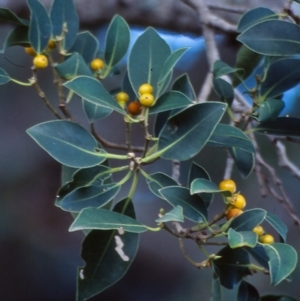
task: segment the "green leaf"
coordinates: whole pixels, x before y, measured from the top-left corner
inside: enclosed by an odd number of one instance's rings
[[[62,41],[62,48],[67,51],[71,48],[75,41],[76,37],[79,27],[79,19],[75,7],[73,0],[54,0],[50,13],[53,26],[52,33],[54,37],[58,37],[63,35],[64,39]],[[64,29],[64,25],[67,27]]]
[[[263,301],[299,301],[291,297],[284,295],[265,295],[267,296],[262,296],[260,300]]]
[[[128,71],[126,71],[126,72],[123,79],[122,86],[122,91],[126,92],[129,96],[130,101],[131,100],[135,100],[136,98],[135,92],[134,91],[129,80]]]
[[[179,184],[174,180],[174,179],[167,175],[163,173],[157,172],[159,173],[150,174],[148,178],[146,179],[148,186],[152,193],[159,197],[160,198],[162,198],[162,196],[159,191],[161,189],[170,186],[175,186]]]
[[[99,230],[93,230],[88,234],[83,242],[81,255],[86,264],[84,268],[78,268],[77,293],[77,301],[84,301],[103,291],[118,281],[126,274],[136,255],[139,243],[139,234],[126,232],[122,236],[115,230],[107,230],[103,231]],[[134,209],[132,203],[130,203],[125,210],[124,214],[134,219],[135,215]],[[114,211],[121,213],[127,199],[117,204],[114,209]],[[122,241],[124,245],[122,247]]]
[[[127,51],[129,46],[130,40],[130,30],[127,23],[123,18],[118,15],[116,15],[112,20],[108,28],[106,35],[106,39],[105,46],[104,55],[106,66],[109,70],[119,62],[123,58]]]
[[[267,270],[269,269],[269,265],[268,263],[269,259],[262,245],[261,244],[257,244],[254,248],[249,248],[245,247],[244,249],[256,260],[259,264]]]
[[[74,122],[63,120],[56,121],[51,121],[42,123],[34,126],[28,129],[27,132],[38,144],[41,147],[47,152],[56,160],[62,164],[72,167],[83,168],[94,166],[104,161],[106,159],[101,154],[105,154],[104,150],[100,150],[96,141],[86,129]]]
[[[273,121],[269,121],[262,123],[255,128],[255,131],[259,133],[270,135],[291,136],[300,136],[300,119],[296,118],[288,117],[280,117]]]
[[[191,194],[206,193],[220,193],[220,191],[217,185],[209,180],[201,178],[196,178],[198,179],[194,179],[191,184]]]
[[[158,98],[154,106],[150,107],[149,112],[149,114],[156,114],[161,112],[173,110],[174,109],[183,108],[193,104],[188,97],[183,94],[183,93],[176,91],[171,91],[166,93],[165,93]]]
[[[208,144],[213,146],[220,147],[236,147],[250,153],[255,153],[255,149],[253,144],[249,137],[242,131],[239,129],[235,127],[229,125],[223,124],[218,124],[209,140]]]
[[[204,223],[207,219],[207,210],[205,205],[202,199],[197,195],[191,195],[189,189],[182,187],[175,186],[171,187],[168,187],[160,189],[159,192],[164,198],[164,199],[174,207],[179,206],[183,207],[183,213],[186,218],[190,220],[199,223]]]
[[[189,159],[196,155],[202,149],[209,139],[215,128],[225,112],[226,105],[218,102],[208,102],[194,105],[171,117],[164,126],[159,134],[158,147],[158,152],[162,152],[161,158],[179,160],[181,161]]]
[[[94,105],[96,104],[90,102],[83,99],[82,102],[84,111],[87,116],[90,123],[93,123],[99,120],[108,116],[112,113],[112,109],[97,105]]]
[[[128,72],[130,81],[135,92],[138,97],[138,90],[141,85],[145,83],[148,83],[152,85],[154,89],[153,93],[155,98],[159,97],[158,84],[160,75],[162,71],[163,66],[165,62],[171,54],[171,51],[169,45],[159,35],[154,29],[150,27],[141,35],[137,39],[135,43],[132,48],[131,52],[129,56],[128,65]]]
[[[83,76],[79,76],[64,84],[65,86],[76,94],[88,101],[96,105],[97,105],[112,109],[122,114],[125,114],[125,112],[112,96],[110,95],[99,81],[91,77]]]
[[[275,285],[279,284],[282,280],[286,279],[294,270],[296,266],[297,262],[297,253],[293,247],[289,245],[281,243],[275,243],[271,245],[264,244],[263,246],[267,255],[269,258],[269,269],[271,280],[271,285]]]
[[[254,167],[255,163],[255,154],[252,152],[244,151],[243,149],[236,147],[231,147],[233,148],[229,148],[230,155],[231,155],[235,162],[242,177],[245,179],[250,175]]]
[[[240,215],[234,218],[230,224],[230,228],[231,228],[238,232],[245,231],[252,231],[253,228],[262,223],[262,222],[266,217],[266,211],[262,209],[252,209],[245,211]]]
[[[134,219],[123,214],[99,208],[87,208],[82,210],[70,227],[69,231],[71,232],[79,230],[89,229],[108,230],[114,229],[119,230],[123,230],[126,232],[141,233],[147,231],[147,227]]]
[[[300,59],[282,59],[277,61],[270,65],[270,67],[268,71],[266,80],[262,83],[261,88],[260,94],[263,99],[277,97],[298,84],[300,80]]]
[[[37,54],[42,53],[45,48],[46,48],[51,37],[52,28],[51,21],[45,8],[38,0],[27,0],[27,2],[31,12],[29,31],[29,40],[31,45],[34,49]]]
[[[1,20],[14,23],[14,24],[24,26],[29,26],[29,21],[18,17],[17,15],[8,9],[4,8],[0,8],[0,20]]]
[[[229,245],[232,249],[246,246],[252,248],[257,244],[257,235],[252,231],[242,231],[238,232],[231,228],[230,228],[228,232],[228,239]]]
[[[283,108],[284,108],[285,104],[282,100],[278,99],[268,99],[261,104],[259,111],[258,121],[261,122],[263,122],[276,119]]]
[[[272,20],[269,20],[256,24],[245,31],[236,38],[242,43],[253,51],[264,55],[275,56],[288,56],[298,54],[300,53],[300,41],[299,43],[300,27],[297,25],[286,21]]]
[[[232,86],[226,81],[220,78],[213,78],[213,87],[216,93],[221,99],[223,101],[231,105],[234,98],[234,91]]]
[[[239,287],[237,297],[237,301],[259,301],[261,300],[258,292],[254,286],[245,281],[242,281]]]
[[[213,70],[212,70],[214,78],[216,78],[216,79],[228,74],[237,72],[238,71],[242,71],[242,69],[240,68],[233,68],[224,62],[219,60],[217,61],[215,61],[213,65]]]
[[[219,251],[216,255],[222,257],[213,261],[213,266],[215,272],[219,278],[222,286],[228,289],[232,289],[236,287],[244,277],[250,274],[249,268],[245,266],[250,264],[249,256],[247,252],[242,248],[232,249],[228,246]]]
[[[18,45],[23,46],[27,46],[29,43],[28,34],[28,30],[29,28],[25,26],[18,26],[12,30],[8,35],[3,45],[3,47],[0,52],[0,53],[4,53],[5,49],[12,46]]]
[[[0,68],[0,85],[6,84],[6,83],[10,81],[10,78],[6,71],[4,69]]]
[[[279,17],[276,13],[268,8],[262,7],[258,7],[247,12],[242,16],[238,24],[237,31],[238,32],[242,32],[249,28],[257,23],[267,20],[274,19],[278,19]]]
[[[191,101],[195,101],[196,100],[196,96],[193,88],[189,78],[187,74],[183,74],[174,81],[172,88],[172,90],[181,92],[182,93],[188,97]]]
[[[285,243],[286,239],[286,235],[288,231],[288,229],[286,225],[279,219],[279,217],[267,211],[266,220],[279,234],[282,238]]]
[[[184,222],[183,209],[181,206],[176,206],[170,211],[164,214],[163,217],[156,219],[155,222],[159,222],[157,223],[164,222],[176,221],[179,222]]]
[[[181,48],[176,50],[172,53],[170,55],[167,59],[164,64],[160,75],[158,81],[158,85],[162,86],[161,85],[168,79],[168,77],[172,72],[176,64],[187,50],[190,48],[186,47],[185,48]]]
[[[210,301],[220,301],[222,300],[222,296],[221,287],[220,281],[216,274],[214,273],[212,281],[212,291]]]
[[[77,76],[88,76],[92,77],[93,76],[90,70],[87,66],[83,58],[80,54],[76,53],[73,53],[67,60],[62,63],[55,66],[55,68],[59,75],[63,78],[67,80],[70,80]]]
[[[88,31],[83,31],[85,32],[78,33],[76,37],[76,39],[73,45],[68,52],[72,53],[76,52],[80,54],[88,65],[96,56],[97,50],[98,52],[99,45],[98,41],[94,35],[93,35]]]

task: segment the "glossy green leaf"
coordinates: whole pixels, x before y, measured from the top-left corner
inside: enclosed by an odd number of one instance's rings
[[[106,107],[100,106],[90,102],[83,99],[82,102],[84,111],[87,116],[90,123],[93,123],[99,120],[108,116],[112,113],[112,109]]]
[[[241,81],[240,82],[240,78],[245,79],[249,77],[258,65],[262,58],[263,57],[259,54],[250,50],[250,49],[243,45],[242,45],[237,54],[236,62],[235,67],[243,70],[243,72],[237,72],[237,76],[234,76],[232,80],[232,86],[235,87],[239,85]]]
[[[257,118],[259,122],[263,122],[276,119],[283,108],[284,108],[285,104],[282,100],[278,99],[268,99],[262,103],[259,110],[259,114],[258,118]]]
[[[245,179],[246,178],[250,175],[254,167],[255,163],[255,155],[253,152],[249,152],[237,147],[233,147],[228,149],[237,166],[241,176]]]
[[[28,46],[29,42],[28,36],[28,32],[29,28],[25,26],[17,26],[9,33],[3,45],[3,47],[0,52],[0,53],[4,53],[4,50],[9,47],[17,45],[24,46]]]
[[[290,136],[300,136],[300,119],[296,118],[288,117],[280,117],[275,120],[262,123],[255,128],[255,131],[259,133],[271,135]]]
[[[275,243],[270,245],[264,244],[263,246],[267,255],[269,258],[269,269],[271,281],[271,285],[275,285],[279,284],[282,280],[286,279],[294,270],[296,266],[297,262],[297,253],[293,247],[289,245],[282,243]]]
[[[277,97],[298,84],[300,80],[300,59],[282,59],[277,61],[270,65],[267,75],[266,80],[262,84],[260,93],[264,99]]]
[[[264,55],[275,56],[288,56],[298,54],[300,53],[300,43],[299,39],[300,31],[300,27],[297,25],[290,22],[285,21],[273,20],[268,20],[263,22],[255,24],[255,25],[249,28],[237,37],[237,40],[244,44],[253,51]]]
[[[214,273],[212,281],[212,289],[210,301],[221,301],[222,299],[222,294],[220,281],[217,275]]]
[[[205,222],[207,219],[207,209],[202,199],[197,195],[191,195],[189,189],[182,187],[176,186],[168,187],[160,189],[159,192],[164,198],[164,199],[174,207],[179,206],[183,207],[183,213],[186,218],[192,221],[199,223]]]
[[[278,19],[279,17],[276,13],[268,8],[263,7],[260,7],[250,10],[243,15],[239,21],[237,29],[237,32],[242,32],[244,31],[255,24],[260,22],[272,19]]]
[[[93,76],[90,70],[87,66],[83,58],[80,54],[76,53],[73,53],[67,60],[62,63],[55,66],[55,68],[59,75],[63,78],[67,80],[70,80],[77,76],[88,76],[92,77]]]
[[[242,131],[239,129],[235,127],[228,125],[219,123],[216,127],[213,133],[208,142],[208,144],[213,146],[220,147],[236,147],[248,152],[253,153],[255,153],[255,149],[253,144],[249,137]]]
[[[18,17],[17,15],[8,9],[4,8],[0,8],[0,20],[1,20],[13,23],[17,25],[28,26],[29,26],[29,21]]]
[[[244,231],[252,231],[252,229],[263,222],[263,221],[266,217],[267,212],[265,210],[261,209],[252,209],[245,211],[240,215],[234,218],[230,224],[230,228],[234,229],[234,230],[239,232]]]
[[[99,45],[98,41],[94,35],[87,31],[83,31],[85,32],[78,33],[76,37],[76,39],[73,45],[68,52],[72,53],[76,52],[80,54],[83,58],[86,63],[89,64],[96,56],[97,50],[98,52]]]
[[[206,193],[219,193],[220,191],[217,185],[209,180],[202,178],[196,178],[198,179],[194,179],[191,184],[191,194]]]
[[[231,105],[234,98],[234,91],[232,86],[226,81],[220,78],[213,78],[213,87],[216,93],[221,99],[223,101]]]
[[[126,72],[123,79],[122,86],[122,91],[126,92],[129,96],[129,100],[135,100],[136,98],[135,92],[134,91],[129,80],[128,71],[126,71]]]
[[[257,243],[257,235],[252,231],[240,231],[238,232],[231,228],[230,228],[228,232],[228,239],[229,245],[232,249],[242,247],[247,247],[254,248]]]
[[[154,106],[150,107],[149,112],[151,114],[156,114],[161,112],[173,110],[174,109],[183,108],[193,104],[187,96],[180,92],[176,91],[172,91],[165,93],[158,98]]]
[[[80,169],[67,166],[63,165],[62,164],[61,179],[62,186],[68,182],[72,181],[73,177],[73,176],[76,172],[80,170]]]
[[[125,114],[125,112],[112,96],[111,96],[99,81],[91,77],[83,76],[79,76],[64,84],[67,88],[86,100],[96,105],[102,106],[116,111],[122,114]]]
[[[130,30],[125,20],[120,16],[116,15],[112,20],[109,26],[106,34],[106,38],[104,54],[105,61],[106,65],[109,69],[117,64],[125,55],[128,49],[130,41]]]
[[[78,268],[77,293],[77,301],[84,301],[101,292],[115,283],[125,275],[133,261],[137,253],[139,242],[139,235],[136,233],[132,233],[126,232],[122,235],[115,230],[107,230],[103,231],[99,230],[92,230],[87,236],[83,242],[81,255],[86,264],[84,268]],[[130,203],[123,214],[135,219],[135,213],[132,203]],[[114,211],[121,213],[127,198],[117,204],[114,209]]]
[[[239,287],[236,301],[259,301],[261,300],[258,292],[254,286],[245,281],[242,281]]]
[[[104,161],[106,159],[101,154],[105,154],[104,150],[99,150],[97,142],[87,130],[78,124],[70,121],[62,120],[52,121],[42,123],[34,126],[28,129],[27,132],[38,144],[41,147],[47,152],[56,160],[62,164],[72,167],[84,168],[94,166]]]
[[[128,65],[128,72],[130,81],[135,92],[138,97],[138,90],[140,86],[145,83],[148,83],[152,85],[154,89],[153,93],[156,99],[159,93],[158,88],[159,77],[162,71],[163,66],[165,62],[171,54],[171,50],[167,43],[159,35],[153,28],[148,28],[143,34],[138,37],[135,43],[132,48],[131,52],[129,56]]]
[[[263,301],[299,301],[291,297],[284,295],[265,295],[267,296],[262,296],[260,300]]]
[[[232,289],[236,287],[244,277],[250,274],[250,270],[246,267],[250,262],[248,253],[242,248],[232,249],[228,246],[218,251],[217,255],[222,257],[213,261],[213,265],[215,273],[219,276],[220,282],[222,286],[228,289]]]
[[[172,53],[170,55],[165,62],[161,71],[161,73],[159,77],[158,84],[161,85],[166,81],[168,77],[172,72],[176,64],[180,59],[183,55],[188,49],[186,46],[185,48],[181,48],[176,50]]]
[[[45,8],[38,0],[27,0],[27,3],[30,9],[31,13],[30,20],[29,33],[28,37],[31,45],[34,49],[36,53],[40,54],[46,48],[51,37],[52,29],[51,21]]]
[[[200,151],[208,141],[216,126],[222,117],[225,111],[226,105],[218,102],[208,102],[194,105],[171,117],[164,126],[159,134],[158,147],[158,151],[162,152],[162,158],[184,161],[191,158],[200,152]]]
[[[64,36],[62,43],[62,48],[67,51],[71,48],[76,39],[77,34],[79,27],[79,19],[75,7],[73,0],[54,0],[52,6],[50,16],[51,14],[51,19],[53,26],[52,32],[54,37]],[[64,23],[66,27],[66,30],[64,30]]]
[[[6,84],[6,83],[10,81],[10,78],[6,71],[4,69],[0,68],[0,85]]]
[[[148,184],[149,188],[152,192],[154,194],[160,198],[162,198],[162,196],[159,191],[161,189],[170,186],[175,186],[179,184],[174,180],[174,179],[167,175],[163,173],[157,172],[159,173],[155,173],[148,176],[150,177],[146,179]]]
[[[174,81],[172,88],[172,90],[181,92],[182,93],[188,97],[191,101],[195,101],[196,100],[196,96],[193,88],[189,78],[187,74],[183,74]]]
[[[238,71],[242,71],[242,69],[238,68],[233,68],[224,62],[219,60],[217,61],[215,61],[213,65],[213,70],[212,70],[214,78],[219,78],[223,76],[228,74],[237,72]]]
[[[176,221],[179,222],[184,222],[183,208],[180,206],[176,206],[170,211],[164,214],[163,217],[156,219],[155,221],[159,223],[164,222]]]
[[[267,222],[275,229],[285,242],[286,241],[286,237],[288,230],[287,226],[279,219],[279,217],[269,212],[267,212],[266,219]]]
[[[82,210],[70,227],[69,232],[86,229],[109,230],[114,229],[118,230],[123,230],[126,232],[141,233],[147,231],[147,227],[136,220],[123,214],[99,208],[87,208]]]

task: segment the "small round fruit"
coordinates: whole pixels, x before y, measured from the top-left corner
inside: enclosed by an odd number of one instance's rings
[[[219,184],[219,189],[222,190],[227,190],[231,192],[232,193],[234,193],[236,190],[236,185],[234,181],[230,179],[226,179],[222,181]]]
[[[236,208],[233,208],[229,210],[226,215],[226,219],[229,220],[232,218],[234,218],[242,214],[244,212],[240,209]]]
[[[116,98],[117,102],[128,102],[129,98],[129,95],[125,92],[120,92],[115,95],[115,100]]]
[[[240,209],[243,209],[246,205],[246,201],[244,197],[240,194],[236,194],[238,195],[234,195],[231,200],[230,203],[233,207]]]
[[[140,103],[141,102],[135,101],[129,103],[127,108],[129,113],[132,115],[138,115],[140,114],[142,110],[142,107]]]
[[[27,54],[32,56],[36,56],[36,53],[33,47],[25,47],[24,49]]]
[[[259,226],[254,227],[252,231],[258,235],[258,236],[262,236],[264,232],[264,230],[262,226],[258,225]]]
[[[33,65],[34,65],[36,69],[43,69],[47,67],[48,65],[48,60],[46,56],[41,54],[35,57],[33,61]]]
[[[264,244],[273,244],[274,242],[274,237],[272,235],[268,234],[265,234],[259,237],[259,241]]]
[[[48,43],[47,47],[50,49],[55,49],[56,48],[56,44],[54,40],[51,39]]]
[[[91,69],[95,71],[97,71],[103,69],[104,65],[104,64],[103,60],[102,60],[98,58],[97,58],[93,60],[90,64]]]
[[[146,83],[144,84],[142,84],[139,88],[138,93],[139,91],[140,95],[147,94],[152,94],[153,92],[153,88],[150,84]]]
[[[140,103],[145,107],[151,107],[154,103],[154,97],[153,95],[149,93],[144,93],[146,94],[142,94],[139,100],[140,100]]]

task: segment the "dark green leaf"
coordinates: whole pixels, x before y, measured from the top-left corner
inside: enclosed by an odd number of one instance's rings
[[[3,53],[6,48],[17,45],[23,46],[27,46],[29,43],[28,34],[28,30],[29,28],[25,26],[17,26],[9,33],[3,45],[3,47],[1,51],[0,52]]]
[[[172,90],[178,91],[182,93],[188,97],[191,101],[195,101],[196,100],[196,96],[193,88],[187,74],[184,74],[182,75],[174,81],[172,88]]]
[[[238,71],[242,71],[242,69],[238,68],[233,68],[224,62],[219,60],[217,61],[215,61],[213,65],[213,70],[212,70],[214,78],[216,78],[216,79],[228,74],[237,72]]]
[[[56,160],[62,164],[72,167],[84,168],[94,166],[104,161],[106,159],[101,154],[105,154],[104,150],[99,150],[97,142],[87,130],[78,124],[70,121],[62,120],[52,121],[42,123],[34,126],[28,129],[27,132],[38,144]]]
[[[180,206],[176,206],[170,211],[166,213],[160,218],[156,219],[155,221],[159,223],[162,222],[169,222],[171,221],[184,222],[183,208]]]
[[[213,78],[213,87],[216,93],[221,99],[223,101],[231,105],[234,98],[234,91],[232,86],[226,81],[220,78]]]
[[[74,231],[88,229],[109,230],[114,229],[123,231],[127,232],[140,233],[147,231],[147,227],[134,219],[123,214],[99,208],[87,208],[82,210],[70,227],[69,231],[71,232]]]
[[[253,228],[262,223],[262,222],[266,217],[266,211],[262,209],[251,209],[246,211],[245,211],[240,215],[234,218],[230,224],[230,228],[234,229],[234,230],[239,232],[244,231],[252,231]]]
[[[259,111],[258,121],[261,122],[263,122],[276,119],[283,108],[284,108],[285,104],[282,100],[278,99],[268,99],[261,104]]]
[[[76,39],[73,45],[69,51],[71,53],[77,52],[78,53],[82,56],[86,63],[89,64],[96,56],[97,50],[98,52],[99,45],[98,41],[94,35],[87,31],[77,34]]]
[[[261,244],[257,244],[254,248],[244,248],[259,264],[267,270],[269,269],[269,265],[268,263],[269,259],[262,245]]]
[[[0,85],[6,84],[6,83],[10,81],[10,78],[6,71],[4,69],[0,68]]]
[[[237,32],[242,32],[244,31],[255,24],[266,20],[274,19],[278,19],[279,17],[275,12],[267,8],[263,7],[258,7],[247,12],[242,16],[238,24]]]
[[[46,48],[51,37],[52,29],[51,21],[45,8],[38,0],[27,0],[27,2],[31,12],[29,31],[29,35],[28,35],[31,46],[33,47],[36,53],[40,54]]]
[[[64,36],[62,43],[62,48],[67,51],[71,48],[76,38],[77,33],[79,28],[79,21],[78,17],[73,0],[54,0],[51,10],[51,19],[53,26],[53,30],[52,32],[54,37]],[[66,26],[66,28],[63,27]]]
[[[129,96],[129,100],[135,100],[136,98],[135,92],[134,91],[129,80],[128,73],[128,71],[126,71],[122,84],[122,91],[126,92]]]
[[[286,279],[294,270],[296,266],[297,262],[297,253],[293,247],[289,245],[282,243],[275,243],[271,245],[264,244],[263,246],[267,255],[269,258],[269,269],[271,280],[271,285],[275,285],[279,284],[282,280]]]
[[[82,102],[84,111],[87,116],[90,123],[94,123],[94,122],[99,120],[108,116],[112,113],[112,109],[97,105],[94,105],[96,104],[90,102],[83,99]]]
[[[170,55],[171,53],[170,47],[168,45],[158,34],[153,28],[148,28],[143,34],[138,37],[135,43],[132,48],[131,52],[129,56],[128,65],[128,72],[130,81],[135,92],[138,97],[138,90],[141,85],[145,83],[148,83],[152,85],[154,89],[153,93],[156,99],[160,93],[158,90],[158,84],[163,65]]]
[[[288,229],[286,225],[279,219],[279,217],[269,212],[267,212],[266,219],[267,222],[277,231],[284,241],[285,243],[286,239],[286,236]]]
[[[182,187],[174,186],[172,187],[168,187],[160,189],[159,192],[164,198],[164,199],[174,207],[179,206],[183,207],[183,213],[186,218],[190,220],[199,223],[204,223],[207,219],[207,210],[205,205],[202,199],[197,195],[190,195],[189,189]]]
[[[257,235],[252,231],[240,231],[238,232],[231,228],[230,228],[228,232],[228,239],[229,245],[232,249],[246,246],[252,248],[257,244]]]
[[[215,102],[208,102],[206,103],[196,104],[169,118],[167,122],[162,129],[159,135],[158,147],[158,151],[162,151],[162,158],[168,159],[179,160],[181,161],[189,159],[196,155],[202,149],[209,139],[215,128],[225,112],[226,104]]]
[[[97,105],[112,109],[122,114],[125,114],[125,112],[112,96],[110,95],[99,81],[91,77],[83,76],[79,76],[70,81],[63,84],[69,89],[81,97],[90,102]]]
[[[158,98],[154,106],[150,107],[149,112],[150,114],[154,114],[166,111],[169,111],[174,109],[186,107],[193,104],[188,97],[183,94],[183,93],[176,91],[171,91],[166,93],[165,93]]]
[[[191,184],[191,194],[206,193],[219,193],[220,191],[217,185],[209,180],[201,178],[196,178],[198,179],[193,180]]]
[[[215,273],[217,274],[220,280],[221,285],[228,289],[232,289],[236,287],[241,280],[246,276],[250,274],[250,272],[247,266],[250,262],[248,253],[242,248],[232,249],[229,246],[222,249],[216,254],[222,258],[213,261],[213,265]]]
[[[237,40],[241,42],[253,51],[264,55],[275,56],[288,56],[298,54],[300,53],[300,41],[299,43],[300,28],[299,26],[290,22],[285,21],[273,20],[268,20],[263,22],[256,24],[245,31],[237,37]]]
[[[222,300],[222,296],[220,280],[215,273],[214,273],[212,281],[212,291],[210,301],[220,301]]]
[[[294,298],[283,295],[268,295],[266,296],[262,296],[260,300],[263,301],[299,301],[295,299]]]
[[[139,241],[139,235],[135,233],[131,233],[127,232],[122,235],[115,230],[108,230],[104,231],[98,230],[94,230],[89,233],[83,242],[81,255],[86,264],[84,268],[78,268],[77,301],[84,301],[101,292],[115,283],[124,276],[135,258],[138,249]],[[135,215],[134,209],[131,202],[123,213],[134,219]],[[121,213],[127,200],[127,198],[117,204],[114,209],[114,211]],[[123,242],[123,248],[120,242]]]
[[[244,179],[248,177],[251,173],[254,167],[255,163],[255,154],[252,152],[244,151],[244,150],[237,147],[231,147],[233,148],[229,148],[230,155],[231,155],[235,162],[241,175]]]
[[[245,281],[242,281],[239,287],[237,297],[237,301],[260,301],[260,297],[258,292],[254,286]]]
[[[80,169],[76,168],[73,168],[68,166],[62,165],[61,177],[61,181],[62,185],[66,184],[68,182],[72,181],[73,177],[73,175]]]
[[[29,26],[29,21],[18,17],[17,15],[8,9],[4,8],[0,8],[0,20],[1,20],[14,23],[18,25],[27,26]]]

